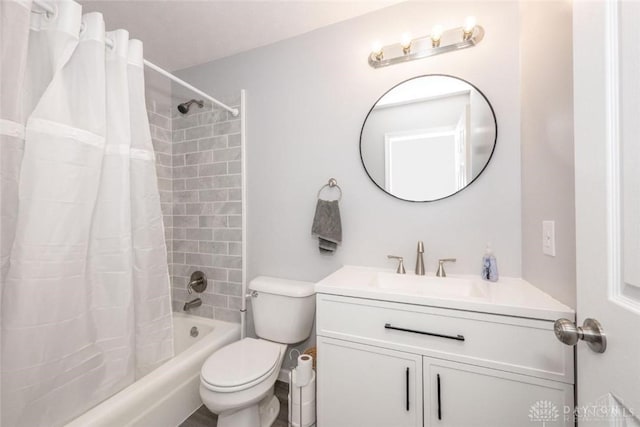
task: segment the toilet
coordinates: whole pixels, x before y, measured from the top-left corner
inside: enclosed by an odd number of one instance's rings
[[[201,370],[200,393],[204,405],[212,412],[218,414],[218,427],[270,427],[278,415],[280,404],[274,393],[274,386],[279,374],[288,344],[298,343],[309,337],[313,323],[315,312],[315,292],[313,283],[261,276],[251,281],[249,285],[253,311],[255,331],[258,338],[244,338],[217,351],[206,360]]]

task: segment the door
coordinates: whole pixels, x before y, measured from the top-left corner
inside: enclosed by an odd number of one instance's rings
[[[546,427],[573,426],[573,420],[562,413],[562,408],[573,406],[573,385],[544,379],[466,364],[425,357],[423,362],[424,382],[423,386],[425,427],[490,427],[541,426],[543,422]]]
[[[422,427],[422,356],[332,339],[318,336],[318,352],[321,356],[317,361],[318,382],[317,386],[318,400],[318,427]]]
[[[574,90],[577,268],[577,300],[578,324],[582,324],[585,318],[593,318],[599,321],[607,336],[608,345],[604,353],[593,352],[583,343],[577,344],[577,405],[575,413],[580,426],[635,426],[640,424],[630,413],[640,414],[640,108],[640,53],[637,30],[640,20],[640,4],[636,2],[574,2]]]

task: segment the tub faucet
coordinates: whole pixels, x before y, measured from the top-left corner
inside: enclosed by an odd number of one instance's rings
[[[187,311],[192,308],[198,307],[202,305],[202,300],[199,298],[197,298],[193,300],[188,302],[185,302],[183,309],[183,311]]]
[[[424,246],[423,241],[418,241],[417,246],[417,256],[415,270],[415,274],[418,275],[425,275],[424,259],[423,258],[424,250]]]

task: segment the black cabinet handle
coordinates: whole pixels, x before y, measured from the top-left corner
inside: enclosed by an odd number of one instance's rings
[[[435,333],[415,330],[411,329],[401,328],[393,326],[389,323],[385,323],[385,329],[397,330],[400,331],[414,333],[431,336],[449,339],[461,341],[465,341],[464,336],[459,334],[455,336]]]
[[[406,411],[409,411],[410,409],[409,394],[409,367],[407,367],[406,370]]]
[[[437,402],[438,420],[442,420],[441,405],[441,383],[440,376],[441,375],[437,374]]]

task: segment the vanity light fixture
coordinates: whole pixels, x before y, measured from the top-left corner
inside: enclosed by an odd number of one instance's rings
[[[401,45],[403,52],[404,55],[408,54],[411,50],[412,41],[411,37],[409,33],[403,33],[401,37],[400,45]]]
[[[446,30],[440,25],[433,26],[430,35],[412,39],[408,33],[403,34],[400,43],[383,46],[379,43],[374,43],[372,50],[368,57],[368,64],[375,69],[395,64],[414,60],[475,46],[483,39],[484,33],[483,26],[477,25],[475,17],[470,16],[466,18],[463,26]]]
[[[439,47],[443,31],[443,27],[441,25],[437,25],[433,27],[433,28],[430,35],[432,48],[433,47]]]
[[[383,48],[380,42],[376,41],[375,40],[372,44],[372,51],[371,56],[377,61],[381,61],[383,58]]]
[[[475,16],[468,16],[465,20],[464,26],[463,29],[463,40],[465,41],[469,40],[472,37],[473,31],[477,24],[476,25],[476,20]]]

